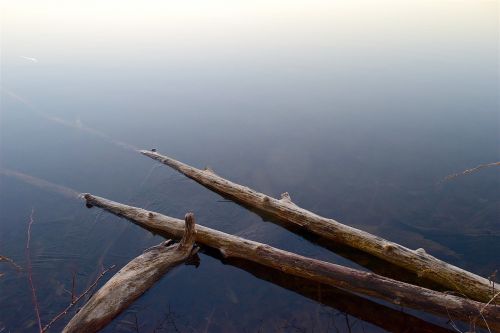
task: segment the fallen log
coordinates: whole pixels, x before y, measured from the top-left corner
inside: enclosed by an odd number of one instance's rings
[[[289,274],[343,289],[349,291],[378,298],[391,303],[439,315],[450,319],[462,321],[500,330],[500,306],[478,302],[394,280],[373,273],[361,271],[338,265],[302,256],[275,248],[268,245],[231,235],[198,225],[196,235],[196,242],[218,250],[224,257],[248,260]],[[114,214],[128,219],[134,223],[150,231],[167,237],[180,238],[182,234],[183,221],[154,212],[122,204],[89,194],[83,194],[88,207],[98,206]]]
[[[332,219],[322,217],[295,205],[288,194],[284,193],[279,200],[227,180],[217,175],[211,170],[200,170],[171,158],[152,151],[141,150],[140,153],[158,161],[174,169],[210,189],[240,204],[271,216],[283,223],[299,227],[326,239],[363,251],[416,274],[420,278],[437,283],[448,289],[466,297],[482,302],[488,302],[494,295],[494,282],[433,257],[423,249],[412,250],[401,245],[352,227],[340,223]]]
[[[195,222],[192,214],[186,214],[185,221],[185,232],[183,231],[182,240],[177,244],[172,244],[170,240],[148,249],[141,255],[132,260],[111,278],[104,286],[99,289],[65,327],[63,332],[67,333],[74,332],[97,332],[109,323],[139,297],[167,272],[174,267],[185,261],[194,254],[193,246],[195,239]]]

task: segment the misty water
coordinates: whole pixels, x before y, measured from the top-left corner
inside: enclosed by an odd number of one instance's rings
[[[423,248],[434,256],[486,277],[500,267],[500,174],[496,167],[441,183],[446,175],[500,159],[499,133],[498,4],[486,1],[351,1],[187,2],[122,1],[97,2],[21,1],[3,5],[1,38],[0,253],[26,268],[27,227],[33,212],[30,246],[33,277],[43,324],[47,322],[71,302],[72,274],[76,273],[76,291],[81,292],[95,279],[103,265],[121,267],[144,250],[164,239],[96,208],[88,209],[70,191],[87,192],[182,219],[187,211],[195,212],[197,223],[300,254],[361,269],[371,266],[366,258],[353,259],[347,248],[340,255],[235,204],[133,150],[152,148],[198,168],[209,166],[219,175],[277,198],[285,190],[300,207],[413,248]],[[200,267],[182,266],[169,273],[104,330],[110,332],[383,332],[416,320],[412,325],[439,325],[452,330],[447,318],[436,317],[353,295],[246,264],[222,261],[213,253],[202,249]],[[37,332],[37,325],[27,275],[0,261],[0,332]],[[55,323],[53,331],[61,330],[72,314]]]

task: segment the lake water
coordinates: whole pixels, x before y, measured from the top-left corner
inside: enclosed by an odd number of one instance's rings
[[[499,35],[498,4],[494,1],[196,1],[70,1],[19,1],[3,4],[1,46],[0,255],[7,256],[26,268],[27,225],[33,212],[30,246],[33,276],[43,324],[69,304],[73,273],[80,293],[96,278],[101,266],[122,265],[163,239],[96,208],[88,210],[83,203],[43,181],[178,217],[193,210],[199,224],[308,256],[363,269],[371,263],[345,250],[342,256],[262,218],[126,147],[151,148],[197,167],[211,166],[219,175],[275,197],[286,190],[299,206],[413,248],[423,247],[432,255],[487,277],[500,266],[500,176],[495,167],[442,183],[444,176],[484,163],[499,161]],[[223,262],[211,252],[200,254],[201,266],[178,266],[104,330],[108,332],[333,332],[437,331],[436,324],[451,330],[448,320],[370,300],[243,263]],[[37,325],[27,277],[2,261],[0,283],[0,332],[37,332]],[[70,318],[69,314],[52,327],[58,332]]]

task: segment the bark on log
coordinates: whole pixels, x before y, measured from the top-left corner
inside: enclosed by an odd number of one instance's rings
[[[357,293],[378,298],[394,304],[411,308],[466,322],[472,322],[481,326],[486,326],[486,321],[490,328],[500,329],[500,306],[488,305],[478,302],[416,286],[377,275],[369,272],[365,272],[309,258],[275,248],[267,245],[228,234],[198,225],[195,242],[219,250],[224,257],[244,259],[279,270],[283,272]],[[83,194],[88,206],[98,206],[116,215],[121,216],[146,229],[164,236],[178,238],[182,236],[182,220],[173,218],[157,213],[119,203],[89,194]]]
[[[194,254],[193,246],[195,239],[195,224],[193,214],[187,213],[185,219],[185,231],[181,231],[182,239],[179,244],[171,244],[170,240],[148,249],[141,255],[132,260],[111,278],[104,286],[100,288],[82,308],[70,321],[63,330],[64,333],[79,332],[97,332],[108,324],[146,291],[167,272],[187,259]]]
[[[426,253],[424,249],[412,250],[403,246],[328,218],[322,217],[299,207],[292,202],[288,193],[284,193],[279,200],[227,180],[217,175],[212,171],[201,170],[155,152],[140,150],[142,154],[160,162],[174,169],[204,186],[238,203],[269,215],[286,224],[297,226],[325,238],[363,251],[414,273],[418,276],[437,283],[452,291],[472,299],[482,302],[487,302],[494,296],[494,283],[487,279],[440,260]]]

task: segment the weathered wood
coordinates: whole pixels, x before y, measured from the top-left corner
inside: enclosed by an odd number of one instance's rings
[[[195,239],[195,224],[193,214],[188,213],[185,218],[185,231],[180,232],[184,234],[179,244],[172,244],[170,240],[148,249],[141,255],[132,260],[111,278],[104,286],[99,289],[83,307],[70,321],[62,331],[66,333],[75,332],[97,332],[109,323],[139,297],[167,272],[193,255],[193,247]]]
[[[229,181],[217,175],[212,171],[207,171],[198,169],[156,152],[141,150],[142,154],[169,166],[206,187],[245,206],[267,214],[286,224],[297,226],[325,238],[363,251],[414,273],[420,277],[437,283],[452,291],[469,298],[483,302],[488,302],[494,295],[493,282],[487,279],[440,260],[429,254],[423,249],[412,250],[401,245],[352,227],[342,224],[337,221],[317,215],[294,204],[287,193],[283,194],[280,200],[268,196],[241,185]]]
[[[381,299],[392,303],[454,319],[485,326],[486,321],[490,328],[500,329],[500,306],[489,305],[398,281],[381,276],[302,256],[275,248],[267,245],[228,234],[198,225],[195,242],[219,250],[224,257],[243,259],[276,269],[286,273],[333,286],[346,290]],[[100,207],[116,215],[121,216],[146,229],[164,236],[178,238],[182,236],[182,220],[173,218],[157,213],[119,203],[89,194],[84,194],[87,205]]]

